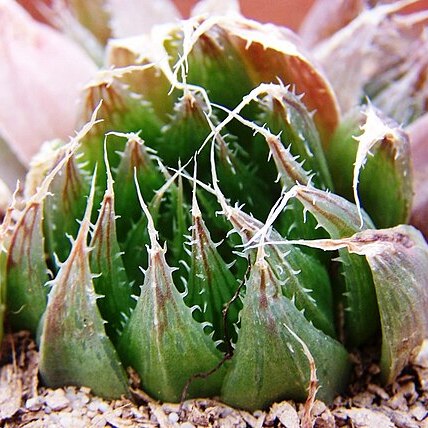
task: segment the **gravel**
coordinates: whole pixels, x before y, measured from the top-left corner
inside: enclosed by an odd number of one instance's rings
[[[248,412],[237,410],[210,399],[190,400],[180,404],[160,403],[152,399],[136,387],[136,375],[132,372],[130,378],[133,383],[134,400],[119,400],[107,401],[92,395],[89,389],[71,387],[51,389],[40,386],[38,382],[37,368],[38,356],[35,344],[25,332],[5,337],[0,370],[0,426],[33,428],[40,427],[71,427],[76,428],[97,427],[161,427],[170,428],[216,427],[220,428],[237,427],[248,428],[277,427],[298,428],[309,417],[305,412],[310,411],[310,426],[318,428],[338,427],[409,428],[428,428],[428,345],[426,344],[414,362],[406,368],[394,384],[384,388],[376,381],[379,370],[370,357],[355,356],[355,371],[358,376],[345,395],[338,397],[330,407],[317,400],[309,410],[306,405],[287,401],[273,404],[267,411]]]

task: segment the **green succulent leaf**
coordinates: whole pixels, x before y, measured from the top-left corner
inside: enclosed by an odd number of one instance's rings
[[[143,197],[150,201],[153,198],[157,189],[161,187],[165,180],[159,166],[159,160],[154,151],[146,146],[145,143],[137,134],[131,133],[126,134],[122,133],[113,132],[109,134],[109,138],[125,138],[127,141],[123,152],[120,154],[121,158],[115,173],[115,209],[116,213],[119,217],[116,222],[118,235],[118,239],[123,242],[133,225],[137,223],[142,217],[134,181],[134,173],[137,172],[138,180],[143,193]]]
[[[256,164],[240,146],[232,141],[230,143],[226,142],[224,138],[219,135],[217,137],[216,152],[218,161],[217,165],[219,180],[222,187],[230,198],[241,203],[245,203],[254,215],[262,218],[266,217],[267,213],[272,201],[272,193],[276,191],[268,187],[266,182],[261,178],[260,174],[263,167],[257,167]],[[263,160],[260,161],[263,166],[267,167],[267,159],[265,165],[263,165]],[[277,191],[280,189],[278,185]]]
[[[206,116],[209,112],[209,107],[204,99],[197,93],[186,91],[183,96],[176,101],[174,108],[174,112],[167,125],[162,128],[162,139],[158,146],[158,152],[160,156],[167,165],[177,165],[180,161],[184,164],[190,160],[200,148],[201,144],[211,131]]]
[[[331,288],[327,271],[319,261],[292,245],[287,245],[279,233],[270,229],[268,238],[273,241],[282,242],[279,246],[266,244],[264,248],[267,263],[281,285],[283,295],[292,300],[296,307],[304,312],[304,316],[319,329],[332,336],[336,336],[333,318],[333,312]],[[222,204],[226,216],[232,224],[234,229],[241,237],[243,244],[247,246],[251,244],[259,245],[265,225],[248,215],[238,208],[230,208],[224,200]],[[250,259],[254,263],[256,255],[256,250],[250,250]]]
[[[242,98],[248,92],[252,89],[252,83],[245,62],[240,56],[231,42],[229,34],[213,20],[208,20],[200,26],[197,19],[193,22],[189,20],[181,31],[171,32],[165,42],[165,48],[170,56],[177,78],[184,72],[186,76],[186,82],[207,89],[207,94],[212,101],[227,107],[234,107]]]
[[[99,117],[103,120],[94,126],[85,138],[79,151],[86,164],[86,169],[90,173],[97,164],[102,178],[104,177],[103,164],[104,155],[103,146],[105,134],[112,132],[132,133],[141,131],[140,137],[145,140],[155,140],[160,136],[160,132],[163,122],[155,113],[150,103],[139,94],[131,92],[120,79],[124,74],[133,72],[133,67],[115,70],[101,71],[87,87],[84,99],[82,117],[85,122],[96,106],[102,101],[99,110]],[[111,136],[107,148],[109,157],[112,168],[116,168],[120,160],[120,156],[115,152],[123,152],[125,144],[123,138]]]
[[[348,354],[341,344],[313,327],[291,301],[282,295],[282,283],[265,259],[258,256],[255,264],[251,266],[250,276],[246,282],[246,290],[241,317],[241,325],[230,369],[225,379],[222,391],[222,398],[226,403],[253,411],[265,407],[274,401],[288,397],[301,401],[307,397],[310,375],[310,362],[295,334],[307,345],[315,362],[317,376],[322,386],[318,393],[319,398],[329,401],[341,390],[345,387],[349,369]]]
[[[417,351],[428,332],[428,315],[426,309],[428,302],[427,280],[428,276],[428,246],[421,233],[411,226],[401,225],[393,228],[376,230],[365,230],[347,238],[332,240],[299,241],[305,245],[309,245],[326,250],[334,250],[346,247],[348,251],[365,257],[372,272],[376,295],[379,305],[380,318],[382,327],[381,374],[385,383],[392,382]]]
[[[236,341],[236,335],[234,326],[238,321],[238,316],[241,306],[239,300],[232,301],[238,289],[238,282],[217,250],[218,245],[213,242],[201,214],[195,194],[193,202],[192,213],[191,242],[190,240],[191,261],[188,276],[187,289],[188,293],[184,301],[190,306],[195,305],[199,307],[193,312],[194,318],[200,322],[210,322],[214,333],[212,338],[216,341],[225,339]],[[227,306],[227,314],[223,317],[223,311]]]
[[[81,168],[75,157],[73,156],[68,158],[59,171],[54,176],[51,182],[48,190],[51,195],[47,197],[44,203],[44,233],[49,254],[56,257],[61,262],[67,258],[71,248],[71,242],[67,237],[76,238],[79,228],[78,219],[82,218],[87,201],[86,199],[89,191],[88,176]],[[58,164],[64,157],[64,151],[60,150]],[[56,266],[51,267],[56,270]]]
[[[258,116],[258,121],[262,124],[266,124],[274,135],[281,135],[281,139],[289,149],[290,153],[297,158],[306,172],[305,176],[311,173],[311,181],[315,187],[326,189],[333,190],[333,185],[327,165],[327,163],[319,135],[312,118],[314,113],[308,112],[307,108],[301,99],[305,96],[299,96],[292,92],[289,87],[271,84],[269,85],[261,85],[257,88],[260,90],[258,104],[261,111]],[[308,180],[303,177],[299,177],[299,183],[306,184]]]
[[[357,111],[352,111],[338,129],[331,142],[328,152],[329,165],[339,194],[350,200],[354,200],[366,210],[378,227],[391,227],[408,221],[412,198],[412,178],[410,162],[410,146],[408,137],[399,125],[369,105]]]
[[[26,329],[35,334],[38,328],[39,322],[46,308],[49,287],[47,283],[49,279],[49,272],[45,257],[44,214],[50,197],[49,192],[58,182],[57,175],[63,173],[67,168],[75,149],[70,144],[62,150],[63,157],[52,169],[50,173],[43,179],[37,191],[27,202],[20,215],[19,219],[15,225],[11,228],[11,211],[7,215],[2,226],[2,237],[5,241],[8,236],[8,242],[1,254],[7,286],[7,305],[10,319],[15,329]],[[2,247],[6,244],[2,242]]]
[[[43,317],[40,341],[40,357],[39,368],[42,379],[50,387],[58,387],[65,384],[90,387],[94,393],[104,397],[117,398],[123,395],[129,395],[126,375],[112,343],[106,335],[104,326],[105,322],[101,316],[97,306],[97,296],[94,289],[93,276],[90,269],[89,256],[90,250],[87,245],[91,213],[95,188],[94,179],[91,192],[82,223],[77,237],[73,244],[69,257],[62,265],[57,275],[51,284],[52,288],[45,313]]]
[[[7,295],[7,305],[10,319],[16,329],[25,329],[35,334],[41,317],[45,310],[49,288],[45,285],[49,279],[48,270],[44,256],[43,215],[43,203],[39,201],[30,201],[26,206],[19,221],[15,227],[8,251],[7,264],[7,281],[9,285]]]
[[[339,249],[339,273],[336,277],[340,301],[343,308],[345,320],[345,333],[348,344],[356,346],[366,342],[376,334],[379,329],[379,314],[373,282],[372,274],[366,260],[358,255],[350,254],[347,249]],[[335,194],[303,186],[297,186],[296,197],[317,220],[322,227],[329,233],[330,237],[334,239],[348,237],[361,230],[374,227],[369,217],[363,213],[363,226],[360,228],[360,214],[358,208],[353,204]]]
[[[191,309],[186,306],[172,279],[172,270],[167,264],[165,258],[166,250],[160,246],[151,216],[142,199],[141,203],[147,217],[151,244],[148,267],[145,273],[145,278],[137,304],[123,333],[118,345],[119,352],[126,364],[132,365],[141,377],[143,388],[154,397],[167,401],[176,401],[180,399],[187,384],[194,375],[210,371],[218,365],[222,358],[213,341],[204,331],[204,326],[193,318]],[[219,392],[224,372],[221,368],[206,379],[192,381],[188,391],[191,396],[215,395]]]
[[[147,218],[143,215],[138,222],[130,228],[127,238],[125,242],[121,247],[123,251],[123,264],[129,280],[134,284],[134,293],[138,295],[139,289],[144,279],[144,275],[142,270],[147,268],[147,247],[150,242],[147,226]]]
[[[90,270],[96,275],[93,279],[95,291],[100,297],[97,302],[101,314],[106,323],[106,331],[111,340],[115,343],[127,320],[135,304],[132,294],[131,284],[128,280],[122,260],[122,254],[117,239],[116,233],[115,194],[113,188],[113,180],[107,163],[107,188],[101,206],[90,244],[91,251],[90,256]]]

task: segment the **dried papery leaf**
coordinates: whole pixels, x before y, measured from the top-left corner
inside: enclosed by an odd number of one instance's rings
[[[165,258],[166,250],[160,246],[150,213],[139,192],[141,205],[147,218],[150,244],[148,268],[145,273],[145,278],[137,304],[121,337],[118,349],[125,363],[131,366],[139,373],[144,390],[156,398],[167,401],[180,401],[184,387],[191,377],[197,374],[207,372],[215,368],[221,360],[221,355],[211,338],[204,331],[203,325],[192,318],[192,310],[186,306],[172,279],[172,270],[167,264]],[[191,396],[201,396],[218,394],[224,373],[224,369],[220,369],[204,380],[199,379],[191,383],[188,391]]]
[[[426,114],[410,125],[406,130],[408,132],[410,140],[413,165],[413,178],[414,198],[413,202],[410,222],[422,232],[428,238],[428,188],[426,184],[428,180],[428,112]]]
[[[364,343],[376,334],[379,328],[379,315],[371,271],[365,259],[356,255],[351,254],[345,249],[339,249],[339,275],[336,275],[337,293],[344,309],[346,341],[351,345],[359,345]],[[339,196],[313,188],[299,185],[296,189],[296,197],[315,218],[321,227],[325,229],[333,239],[348,237],[363,229],[375,227],[368,216],[360,212],[356,206]],[[363,224],[360,228],[360,214],[363,219]]]
[[[138,222],[142,215],[139,206],[137,194],[134,181],[134,174],[137,170],[138,181],[142,191],[143,197],[150,200],[154,197],[156,191],[164,182],[164,178],[158,164],[159,160],[154,151],[147,147],[138,134],[130,133],[125,134],[114,132],[108,134],[109,145],[111,138],[127,139],[123,153],[120,154],[121,158],[115,173],[116,190],[115,205],[115,211],[119,217],[116,221],[119,241],[124,241],[132,225]],[[114,144],[115,140],[110,143]]]
[[[405,16],[397,15],[415,0],[404,0],[385,4],[378,4],[374,8],[365,10],[346,26],[314,48],[314,52],[317,59],[321,62],[336,91],[342,110],[346,112],[361,102],[362,97],[366,94],[380,107],[386,108],[385,113],[394,117],[398,121],[413,119],[421,112],[420,108],[426,101],[426,86],[423,82],[427,64],[423,52],[426,52],[426,39],[424,29],[428,16],[426,11]]]
[[[132,285],[128,280],[122,260],[122,254],[117,240],[116,231],[115,194],[113,188],[113,179],[111,175],[107,159],[106,158],[107,180],[107,188],[103,198],[97,221],[95,225],[90,244],[91,251],[90,256],[90,268],[92,273],[98,274],[93,280],[96,293],[101,296],[98,301],[98,307],[103,318],[107,322],[106,331],[112,342],[116,341],[130,315],[132,309],[135,305],[135,301],[132,297]]]
[[[223,317],[223,310],[229,302],[231,302],[238,288],[238,282],[217,250],[218,245],[213,242],[204,221],[196,199],[196,189],[194,189],[192,212],[191,240],[189,243],[191,254],[190,268],[188,274],[187,289],[188,293],[184,300],[188,306],[199,306],[193,313],[194,318],[200,322],[209,322],[213,328],[213,340],[222,340],[232,338],[236,341],[236,335],[234,327],[238,320],[238,315],[241,305],[238,299],[229,305],[226,318]]]
[[[195,4],[191,12],[192,16],[203,15],[210,15],[219,14],[221,15],[236,14],[240,13],[240,6],[238,0],[201,0]]]
[[[302,401],[307,397],[311,371],[310,364],[300,341],[305,343],[314,359],[320,386],[318,397],[328,401],[332,400],[335,394],[344,388],[349,371],[348,354],[340,343],[313,327],[291,301],[282,295],[282,284],[260,251],[256,261],[251,267],[250,274],[245,284],[246,292],[241,313],[241,325],[230,369],[225,379],[222,391],[222,399],[229,404],[250,410],[263,408],[275,401],[286,398]],[[300,340],[296,339],[296,334]]]
[[[300,241],[293,241],[294,243],[312,246],[326,250],[335,250],[345,247],[348,251],[365,257],[371,269],[377,297],[382,328],[381,374],[384,382],[391,383],[409,361],[417,352],[428,332],[428,314],[426,310],[428,303],[428,246],[421,233],[411,226],[401,225],[393,228],[377,230],[366,230],[348,238],[328,240]]]
[[[141,132],[139,137],[149,140],[155,140],[159,137],[160,129],[163,124],[154,111],[149,101],[145,100],[141,94],[132,92],[120,80],[123,76],[134,71],[152,67],[149,63],[147,66],[131,66],[120,69],[100,71],[86,88],[84,96],[81,118],[84,122],[96,104],[102,100],[99,116],[103,121],[91,130],[89,134],[82,143],[81,151],[83,160],[87,161],[86,169],[91,171],[95,165],[103,166],[103,143],[105,134],[112,131],[121,132]],[[116,168],[120,159],[114,152],[123,151],[125,144],[124,140],[119,138],[115,142],[112,136],[107,147],[112,167]]]
[[[54,388],[65,385],[85,386],[91,388],[94,393],[104,397],[113,398],[118,398],[123,395],[129,395],[126,375],[113,346],[105,332],[104,323],[97,306],[97,296],[94,290],[93,281],[93,275],[90,269],[89,256],[90,250],[87,245],[91,214],[95,189],[95,173],[86,209],[77,237],[73,244],[69,257],[62,265],[57,275],[53,281],[45,314],[41,323],[40,356],[39,368],[42,379],[46,385]]]
[[[299,33],[307,46],[312,46],[331,36],[354,19],[357,15],[363,11],[367,3],[363,0],[352,0],[345,2],[342,0],[330,0],[328,3],[323,0],[316,0],[307,13],[299,29]]]
[[[338,129],[331,142],[328,152],[329,165],[336,185],[337,193],[350,200],[354,199],[358,206],[362,205],[378,227],[388,227],[407,222],[409,217],[412,198],[412,174],[410,160],[410,149],[409,138],[400,126],[370,105],[349,113],[347,117]]]

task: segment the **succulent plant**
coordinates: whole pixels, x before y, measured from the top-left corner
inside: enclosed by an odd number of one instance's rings
[[[422,234],[407,224],[412,196],[408,138],[399,125],[368,104],[342,118],[329,83],[289,31],[236,16],[193,19],[155,28],[150,35],[109,42],[107,66],[85,87],[78,133],[70,142],[49,141],[34,160],[26,181],[24,202],[15,202],[1,228],[0,283],[7,288],[7,320],[14,329],[28,329],[36,336],[40,349],[40,375],[47,386],[83,385],[108,398],[130,394],[125,368],[132,367],[140,376],[142,389],[157,399],[176,402],[185,397],[215,396],[234,406],[254,410],[284,398],[305,400],[310,382],[316,376],[318,397],[328,401],[347,386],[350,369],[349,351],[370,343],[378,343],[382,381],[391,382],[407,363],[428,333],[428,248]]]

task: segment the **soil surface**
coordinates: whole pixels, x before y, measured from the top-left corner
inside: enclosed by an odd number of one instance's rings
[[[428,427],[428,343],[425,343],[420,353],[413,363],[406,368],[394,384],[384,389],[376,380],[380,369],[366,357],[355,356],[355,378],[346,395],[337,397],[332,405],[326,406],[321,400],[300,404],[289,401],[274,404],[266,411],[258,411],[252,414],[244,411],[234,409],[213,400],[204,399],[190,400],[180,404],[159,403],[137,388],[138,380],[134,374],[129,377],[133,387],[134,401],[122,400],[107,401],[92,395],[89,389],[70,387],[52,390],[39,385],[38,372],[38,355],[35,344],[26,332],[6,336],[3,344],[0,374],[0,427],[68,427],[73,428],[100,427],[181,427],[185,428],[200,427],[285,427],[289,428],[306,427],[368,427],[378,428],[407,427]]]

